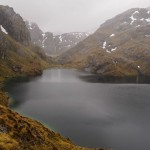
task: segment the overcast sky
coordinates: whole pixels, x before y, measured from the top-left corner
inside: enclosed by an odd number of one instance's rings
[[[48,31],[56,33],[72,32],[74,31],[78,32],[83,31],[88,31],[93,30],[99,27],[101,23],[102,23],[106,20],[130,8],[137,7],[146,7],[150,6],[150,0],[0,0],[0,4],[3,5],[8,5],[13,7],[16,12],[20,14],[23,18],[32,22],[36,22],[43,31]]]

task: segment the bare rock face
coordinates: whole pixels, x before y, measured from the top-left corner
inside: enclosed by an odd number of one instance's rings
[[[7,51],[5,50],[7,50],[7,46],[8,42],[5,36],[2,32],[1,30],[0,33],[0,59],[5,59]]]
[[[55,49],[56,53],[61,54],[65,52],[71,48],[75,46],[80,42],[82,41],[87,37],[88,37],[89,34],[84,32],[73,32],[71,33],[66,33],[59,35],[54,36],[54,42],[56,46],[55,45]]]
[[[13,8],[6,6],[4,6],[0,5],[0,21],[1,31],[6,34],[8,34],[15,40],[25,45],[29,45],[30,41],[31,41],[30,36],[30,34],[25,24],[25,23],[20,15],[14,12]]]
[[[80,32],[66,33],[59,35],[53,35],[53,33],[49,32],[45,32],[45,33],[40,29],[36,23],[31,23],[27,21],[26,20],[26,25],[30,32],[31,38],[32,43],[37,45],[44,49],[48,56],[49,55],[59,55],[65,52],[69,49],[73,47],[86,38],[89,34],[84,32]]]
[[[59,62],[66,65],[69,64],[73,64],[79,67],[89,69],[94,72],[98,73],[102,75],[119,76],[128,76],[135,75],[139,74],[139,69],[141,74],[146,75],[150,75],[150,43],[150,10],[142,8],[133,8],[108,20],[100,26],[95,33],[91,35],[71,49],[66,52],[59,57]]]
[[[41,41],[42,43],[43,37],[42,35],[43,33],[36,23],[31,23],[27,21],[25,22],[26,26],[30,32],[31,40],[31,42],[37,44],[39,46],[42,44]]]

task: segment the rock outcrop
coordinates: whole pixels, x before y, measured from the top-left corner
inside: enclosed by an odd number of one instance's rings
[[[25,24],[25,23],[20,15],[14,12],[13,8],[12,8],[8,6],[4,6],[0,5],[0,24],[2,32],[4,32],[6,34],[8,33],[12,38],[21,43],[25,45],[29,45],[30,41],[31,41],[30,34]]]

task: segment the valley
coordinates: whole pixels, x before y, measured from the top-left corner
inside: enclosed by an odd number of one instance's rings
[[[36,23],[31,23],[27,21],[26,20],[26,25],[30,32],[31,38],[32,43],[33,43],[39,46],[44,49],[45,53],[49,56],[55,56],[55,57],[60,55],[61,54],[65,52],[76,45],[81,41],[88,37],[90,33],[83,32],[79,32],[65,33],[58,35],[53,35],[53,33],[49,32],[45,32],[45,33],[40,29]]]
[[[149,146],[149,126],[150,122],[148,114],[149,114],[150,64],[150,12],[149,8],[132,8],[104,22],[96,31],[90,32],[75,32],[61,33],[56,35],[50,31],[44,32],[36,23],[30,22],[22,18],[12,7],[0,5],[0,149],[5,150],[22,150],[26,149],[33,150],[114,150],[148,150]]]

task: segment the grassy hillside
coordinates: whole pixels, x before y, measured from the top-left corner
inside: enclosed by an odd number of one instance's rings
[[[63,138],[60,134],[54,132],[48,129],[38,122],[34,120],[24,117],[13,111],[5,107],[1,106],[0,107],[0,149],[5,150],[15,150],[13,149],[20,150],[26,149],[35,150],[72,150],[77,150],[81,149],[82,150],[86,150],[86,148],[81,148],[76,146],[68,139]]]
[[[103,24],[100,27],[94,34],[90,36],[73,48],[69,50],[58,58],[58,62],[66,66],[72,66],[77,68],[81,68],[105,76],[122,76],[120,77],[129,76],[135,76],[139,75],[150,76],[150,36],[150,28],[149,21],[150,15],[148,9],[143,9],[135,8],[126,11],[107,21]]]

